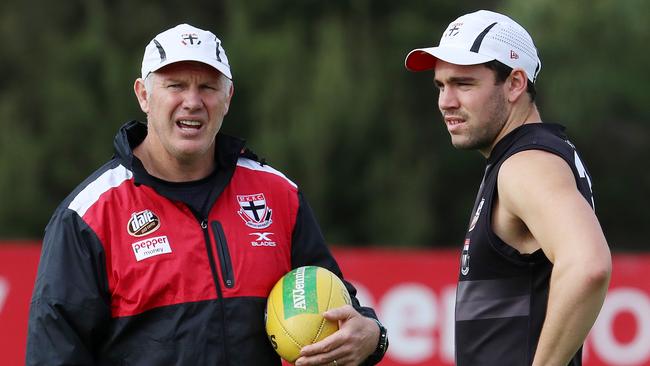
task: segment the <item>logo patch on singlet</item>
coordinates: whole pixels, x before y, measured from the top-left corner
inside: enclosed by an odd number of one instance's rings
[[[469,229],[468,231],[471,232],[474,228],[480,216],[481,211],[485,200],[483,197],[479,203],[479,204],[470,224]]]
[[[132,213],[130,218],[127,224],[127,230],[130,235],[136,237],[141,237],[152,233],[157,230],[160,226],[160,221],[158,217],[150,210],[147,209],[142,211]]]
[[[470,240],[469,238],[465,239],[465,240],[461,258],[461,271],[462,275],[467,275],[469,272],[469,265],[470,259],[469,250]]]
[[[272,210],[267,205],[265,197],[263,193],[257,193],[259,194],[247,195],[237,195],[237,200],[241,210],[237,212],[247,226],[256,229],[263,229],[269,227],[272,223]]]

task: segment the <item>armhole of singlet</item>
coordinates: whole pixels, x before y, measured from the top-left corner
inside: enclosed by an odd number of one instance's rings
[[[492,228],[492,211],[494,203],[498,196],[498,175],[502,164],[512,156],[520,152],[530,150],[542,150],[553,154],[564,160],[568,165],[572,172],[577,184],[577,179],[575,170],[570,163],[558,150],[548,146],[536,144],[529,144],[518,147],[510,153],[495,167],[496,171],[495,186],[490,208],[486,213],[487,217],[488,231],[488,240],[492,249],[513,263],[521,265],[525,265],[547,259],[541,248],[529,254],[522,254],[516,249],[507,243],[496,234]]]

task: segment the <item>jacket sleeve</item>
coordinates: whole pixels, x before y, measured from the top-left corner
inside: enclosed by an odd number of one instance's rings
[[[46,228],[40,261],[29,313],[26,360],[26,365],[90,365],[96,363],[95,355],[110,318],[110,306],[107,283],[104,251],[96,235],[75,212],[64,208],[59,208]]]
[[[361,306],[356,296],[357,292],[353,285],[345,279],[339,266],[326,244],[324,237],[313,213],[303,194],[299,190],[299,206],[292,239],[292,268],[309,265],[319,266],[328,269],[342,279],[351,296],[352,304],[355,309],[361,314],[367,317],[377,319],[377,316],[373,308]]]

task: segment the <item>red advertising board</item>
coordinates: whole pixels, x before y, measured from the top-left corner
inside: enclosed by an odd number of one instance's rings
[[[40,253],[40,245],[25,243],[14,243],[2,242],[0,246],[0,350],[1,364],[8,366],[16,366],[25,364],[24,356],[26,343],[28,311]]]
[[[358,296],[363,303],[375,308],[389,330],[390,346],[388,353],[381,366],[442,366],[453,365],[453,316],[455,283],[458,271],[458,253],[454,251],[368,249],[348,249],[336,248],[334,252],[346,276],[359,290]],[[614,256],[614,272],[606,301],[599,317],[586,342],[584,356],[586,366],[619,365],[650,366],[650,258],[650,254],[618,255]],[[28,308],[40,253],[39,243],[6,243],[0,243],[0,351],[3,366],[24,365],[24,358]]]

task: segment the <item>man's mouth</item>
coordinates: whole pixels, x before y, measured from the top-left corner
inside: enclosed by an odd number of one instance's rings
[[[175,124],[182,129],[200,129],[202,125],[203,124],[199,121],[193,120],[180,120]]]
[[[452,126],[463,123],[464,121],[464,119],[457,117],[452,117],[446,116],[444,119],[447,125]]]

